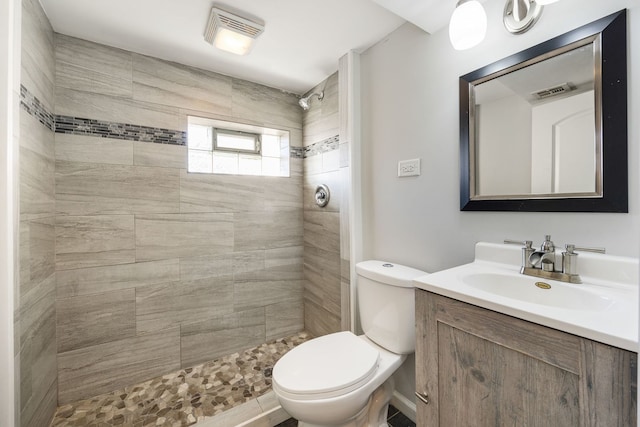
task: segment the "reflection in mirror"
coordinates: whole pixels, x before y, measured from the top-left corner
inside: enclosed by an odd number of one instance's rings
[[[576,194],[587,196],[601,195],[595,190],[601,191],[599,127],[595,109],[596,97],[595,73],[599,75],[599,38],[590,38],[580,43],[578,47],[523,68],[474,85],[475,149],[475,198],[486,196],[510,196],[514,198],[535,195]]]
[[[461,210],[581,211],[602,212],[627,212],[627,181],[626,54],[626,11],[623,10],[475,71],[460,78],[461,191]]]

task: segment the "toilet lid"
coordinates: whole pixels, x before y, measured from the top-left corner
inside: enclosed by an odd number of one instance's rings
[[[278,390],[304,398],[304,395],[311,395],[315,398],[341,395],[357,388],[368,381],[375,373],[378,366],[379,352],[373,347],[349,331],[336,333],[317,338],[304,343],[285,354],[275,365],[273,371],[273,381]]]

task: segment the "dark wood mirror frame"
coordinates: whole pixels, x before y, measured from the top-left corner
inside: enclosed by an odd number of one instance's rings
[[[588,24],[460,77],[459,83],[460,101],[460,211],[517,211],[540,212],[628,212],[627,110],[627,46],[626,9],[625,9]],[[600,33],[602,66],[601,84],[603,192],[603,196],[596,198],[547,198],[472,200],[470,192],[470,103],[470,87],[473,82],[490,75],[538,57],[598,33]]]

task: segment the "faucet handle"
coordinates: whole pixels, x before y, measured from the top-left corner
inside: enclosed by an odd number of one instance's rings
[[[530,260],[530,256],[534,251],[533,246],[532,248],[533,242],[530,240],[521,241],[515,240],[505,239],[503,243],[508,244],[525,245],[522,249],[522,260],[521,269],[529,268],[533,268],[533,265]]]
[[[568,254],[572,254],[576,253],[573,251],[586,252],[590,252],[606,254],[606,250],[605,248],[587,247],[578,247],[573,244],[566,244],[565,247]]]
[[[528,249],[532,248],[533,243],[531,240],[527,240],[523,241],[517,240],[505,239],[504,242],[506,244],[510,244],[523,245]]]

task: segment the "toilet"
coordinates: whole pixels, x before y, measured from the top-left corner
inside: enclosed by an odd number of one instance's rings
[[[272,374],[273,389],[283,409],[299,421],[299,427],[330,426],[353,427],[386,427],[387,410],[394,388],[392,375],[415,349],[415,308],[413,279],[427,273],[408,267],[381,261],[371,260],[356,264],[357,280],[357,297],[360,320],[365,335],[358,336],[348,331],[334,333],[316,338],[302,344],[288,352],[275,364]]]

